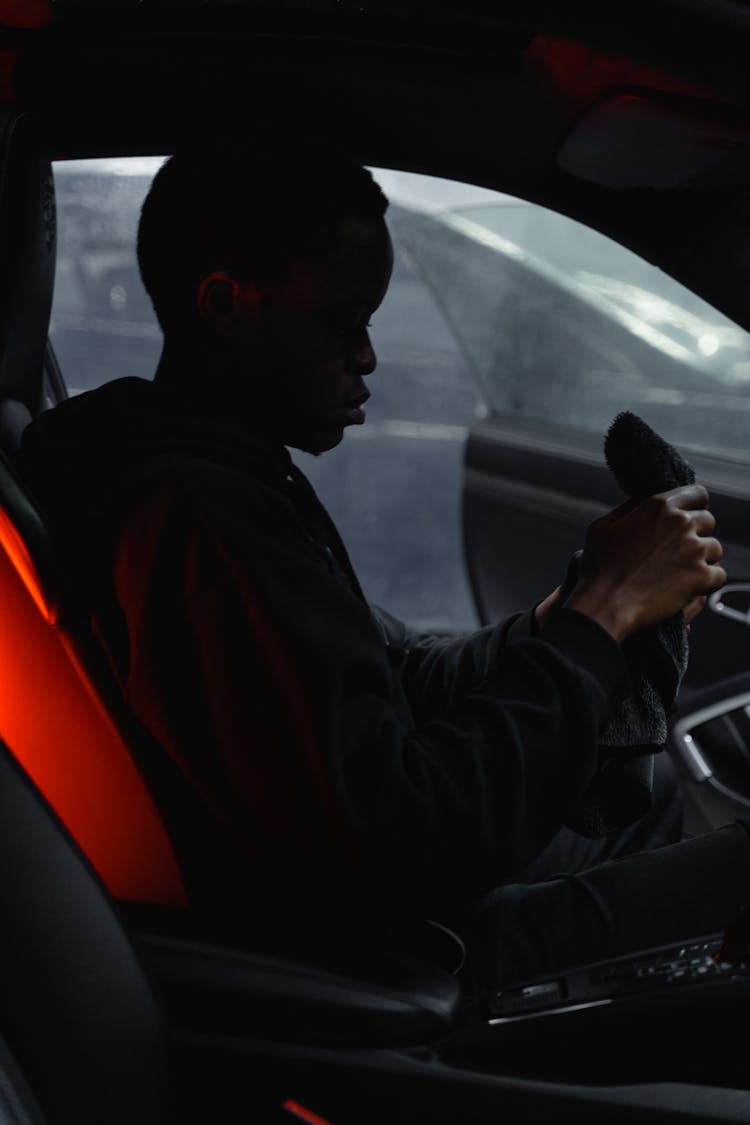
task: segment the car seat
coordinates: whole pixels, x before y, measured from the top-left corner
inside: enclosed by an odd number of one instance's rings
[[[7,106],[0,115],[0,456],[0,735],[62,820],[116,898],[185,905],[186,891],[170,832],[141,765],[137,765],[123,728],[126,716],[117,714],[117,695],[107,684],[106,669],[97,663],[93,646],[86,650],[87,621],[74,574],[67,569],[39,508],[10,463],[25,426],[43,407],[43,365],[54,278],[55,250],[55,208],[51,167],[38,121],[29,113]]]
[[[0,853],[3,859],[0,881],[0,983],[3,999],[0,1033],[0,1120],[17,1125],[166,1125],[173,1117],[169,1033],[162,1009],[161,995],[154,991],[115,905],[95,872],[5,747],[0,742]]]

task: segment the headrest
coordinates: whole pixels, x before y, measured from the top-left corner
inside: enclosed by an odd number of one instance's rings
[[[28,407],[23,403],[14,398],[0,398],[0,449],[12,455],[18,452],[23,431],[32,420],[32,414]]]
[[[43,360],[51,307],[55,272],[56,234],[55,200],[51,166],[39,121],[33,114],[9,106],[0,109],[0,399],[11,398],[23,403],[34,416],[41,405]]]

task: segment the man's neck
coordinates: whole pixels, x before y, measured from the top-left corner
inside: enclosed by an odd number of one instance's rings
[[[261,396],[262,384],[253,384],[247,372],[238,372],[229,361],[214,349],[207,348],[203,342],[194,340],[165,341],[153,381],[159,390],[178,400],[188,412],[196,411],[203,418],[223,419],[244,430],[264,445],[284,447],[285,443],[281,435],[281,427],[276,434],[272,421],[272,412]]]
[[[174,387],[184,393],[195,387],[196,390],[202,386],[204,390],[208,373],[214,369],[212,358],[206,354],[206,350],[201,341],[194,339],[171,340],[165,339],[159,361],[154,376],[154,381],[157,385]]]

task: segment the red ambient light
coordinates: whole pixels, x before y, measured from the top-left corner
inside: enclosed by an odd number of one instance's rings
[[[187,897],[173,846],[158,810],[125,743],[63,630],[56,627],[57,607],[46,598],[30,553],[9,517],[0,508],[0,604],[3,608],[0,635],[0,737],[66,826],[115,898],[187,906]]]
[[[284,1103],[282,1108],[300,1120],[305,1122],[309,1125],[331,1125],[331,1123],[326,1119],[306,1108],[296,1101],[288,1100]]]
[[[539,74],[547,78],[565,98],[576,105],[587,105],[616,88],[633,87],[705,98],[710,96],[707,91],[683,81],[675,76],[641,64],[630,59],[607,54],[589,45],[539,34],[532,41],[526,53],[529,61]]]
[[[46,25],[52,19],[52,9],[48,0],[0,0],[0,25],[10,28],[24,30],[35,30]]]

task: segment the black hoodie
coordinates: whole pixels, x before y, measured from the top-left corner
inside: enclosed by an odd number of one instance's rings
[[[596,771],[599,735],[625,670],[619,646],[591,620],[565,608],[552,615],[541,637],[534,635],[529,613],[461,639],[416,636],[365,601],[336,530],[284,447],[264,444],[242,420],[143,380],[123,379],[68,401],[37,419],[25,433],[18,465],[84,571],[93,616],[127,701],[221,822],[238,855],[247,857],[247,882],[236,891],[251,900],[257,871],[292,903],[323,911],[351,900],[395,899],[419,910],[462,903],[510,878],[539,853],[575,809]]]

